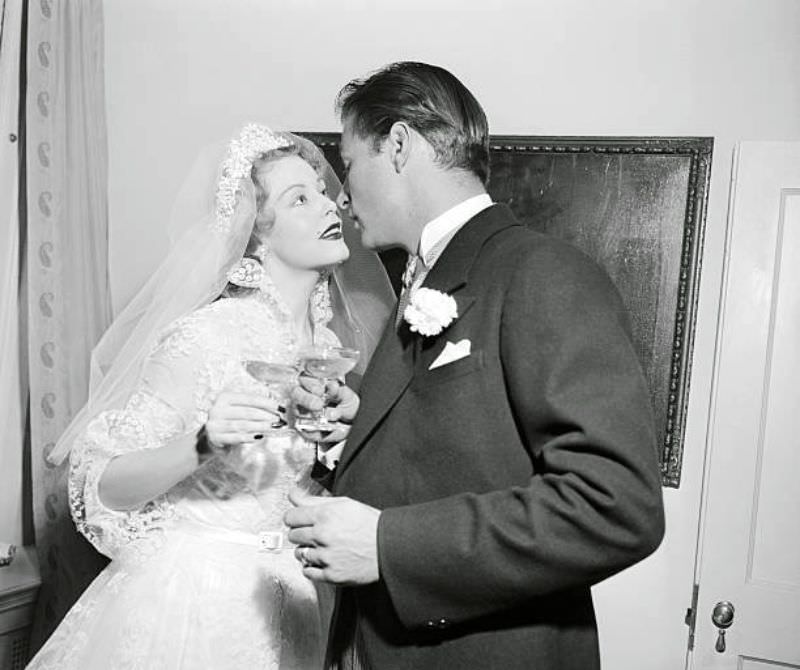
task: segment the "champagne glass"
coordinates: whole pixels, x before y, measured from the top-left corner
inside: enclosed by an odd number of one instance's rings
[[[234,446],[226,455],[227,465],[244,478],[251,491],[257,492],[269,484],[276,470],[275,460],[276,456],[268,451],[268,438],[292,433],[284,418],[278,417],[271,427],[259,440]],[[288,406],[292,390],[297,382],[298,370],[296,366],[267,360],[250,359],[241,361],[245,371],[259,386],[264,387],[268,395],[280,405]]]
[[[253,359],[242,361],[248,375],[267,388],[271,398],[275,399],[279,405],[288,408],[292,390],[297,384],[298,370],[296,366],[285,363]],[[271,435],[277,432],[288,432],[287,421],[280,419],[272,425]]]
[[[338,379],[343,379],[348,372],[353,369],[358,361],[360,352],[353,348],[333,346],[315,346],[301,351],[299,358],[301,370],[310,376],[319,380],[323,385],[323,409],[315,411],[310,410],[305,414],[296,416],[295,427],[300,430],[311,432],[331,432],[336,428],[336,424],[329,421],[325,415],[325,407],[330,399],[327,392],[328,383]]]

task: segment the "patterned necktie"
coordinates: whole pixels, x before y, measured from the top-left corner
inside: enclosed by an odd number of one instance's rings
[[[406,308],[410,302],[415,283],[425,270],[425,265],[423,260],[419,256],[410,254],[407,261],[406,268],[402,277],[402,290],[399,299],[395,327],[399,327],[403,320],[403,315]]]
[[[403,319],[404,312],[414,294],[424,281],[434,265],[438,260],[459,229],[452,231],[436,242],[426,254],[424,258],[417,255],[409,255],[405,270],[402,276],[402,283],[403,289],[399,299],[395,326],[399,327]]]

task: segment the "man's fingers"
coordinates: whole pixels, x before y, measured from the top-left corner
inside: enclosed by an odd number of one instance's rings
[[[320,582],[325,582],[329,581],[326,577],[326,569],[314,566],[305,566],[302,570],[304,576],[313,581]]]
[[[299,388],[303,389],[312,394],[318,396],[322,394],[323,390],[323,383],[318,379],[305,374],[301,374],[298,379],[299,384]]]
[[[293,528],[288,534],[289,541],[297,545],[319,545],[314,536],[313,526],[304,526],[297,528]]]
[[[342,410],[335,406],[326,408],[325,413],[326,418],[330,422],[336,422],[340,420],[342,415]]]
[[[305,506],[325,505],[337,500],[337,498],[325,496],[317,496],[311,495],[297,488],[296,488],[289,492],[288,497],[289,501],[298,508]]]
[[[291,491],[288,497],[290,501],[295,507],[287,511],[284,517],[284,523],[291,528],[295,528],[314,525],[320,521],[321,510],[329,504],[334,498],[317,496],[313,496],[297,491]]]
[[[338,399],[340,393],[343,385],[340,381],[336,380],[329,380],[326,384],[326,391],[330,398],[334,399]]]
[[[320,434],[318,438],[313,440],[329,446],[336,444],[346,439],[350,432],[351,426],[347,424],[336,422],[334,430],[324,434]],[[329,417],[329,420],[336,421],[336,420]]]
[[[284,523],[292,529],[303,527],[312,527],[316,521],[315,507],[302,507],[296,507],[289,510],[284,514]]]
[[[295,387],[292,392],[292,398],[295,404],[303,408],[311,410],[319,410],[323,408],[324,404],[321,397],[300,387]]]
[[[303,564],[316,567],[327,567],[327,563],[323,558],[320,550],[312,546],[300,546],[294,549],[295,558]]]
[[[296,430],[302,434],[306,439],[312,442],[325,443],[336,443],[342,441],[349,432],[349,427],[344,424],[335,424],[333,430],[320,431],[312,428],[307,428],[304,426],[296,426]]]

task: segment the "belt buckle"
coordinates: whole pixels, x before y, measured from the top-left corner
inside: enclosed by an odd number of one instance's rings
[[[281,551],[284,545],[284,536],[283,532],[277,531],[265,531],[258,534],[258,552],[264,552],[275,553]]]

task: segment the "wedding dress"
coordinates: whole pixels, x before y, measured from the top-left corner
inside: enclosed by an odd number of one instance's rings
[[[321,606],[315,585],[303,576],[281,519],[289,507],[288,493],[295,488],[317,493],[309,473],[315,457],[314,445],[290,430],[266,437],[264,476],[258,486],[249,486],[237,463],[214,457],[161,497],[135,510],[120,512],[105,507],[98,496],[98,481],[110,458],[133,450],[157,448],[180,434],[197,430],[203,423],[212,399],[225,387],[252,384],[242,362],[249,359],[293,362],[297,349],[288,317],[282,314],[277,301],[263,296],[219,300],[182,319],[166,332],[146,362],[142,381],[123,410],[106,412],[95,418],[71,452],[70,495],[73,515],[81,532],[112,561],[88,588],[30,665],[33,670],[148,670],[188,668],[231,669],[308,669],[321,667],[327,623],[325,594]],[[316,335],[335,345],[337,336],[325,328]]]

